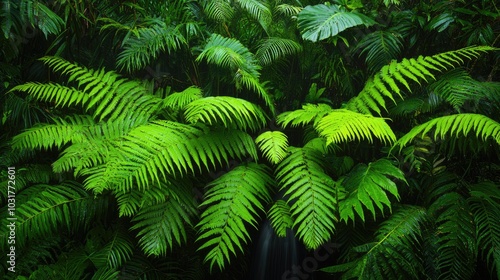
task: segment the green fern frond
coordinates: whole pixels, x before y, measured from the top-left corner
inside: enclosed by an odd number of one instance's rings
[[[89,253],[88,257],[97,268],[119,268],[130,259],[133,253],[134,245],[131,237],[126,228],[119,226],[113,226],[107,230],[102,227],[96,227],[88,232],[86,242],[86,249]]]
[[[139,36],[137,37],[132,36],[127,38],[123,43],[124,50],[118,55],[117,66],[130,72],[142,69],[149,64],[152,60],[156,59],[161,52],[166,52],[170,53],[179,49],[188,43],[177,27],[168,25],[163,21],[159,19],[151,19],[149,27],[140,28],[137,32]]]
[[[280,126],[285,127],[291,124],[293,126],[306,125],[311,123],[316,124],[320,119],[334,110],[329,105],[325,104],[306,104],[301,107],[303,108],[297,110],[285,112],[277,116],[277,122]]]
[[[315,42],[332,37],[349,28],[361,25],[365,25],[367,27],[375,24],[375,21],[363,14],[356,12],[349,11],[344,7],[337,5],[330,5],[318,4],[320,5],[307,6],[298,14],[297,23],[303,39]]]
[[[78,104],[84,104],[88,102],[89,96],[88,94],[75,88],[52,83],[45,84],[34,82],[29,82],[15,87],[10,91],[20,91],[25,92],[33,96],[38,100],[43,101],[51,101],[55,103],[56,107],[66,107],[64,106],[70,107],[73,103]]]
[[[275,13],[281,14],[287,17],[295,17],[302,11],[303,7],[291,5],[292,4],[282,3],[284,4],[277,5],[274,9]]]
[[[475,58],[488,51],[494,51],[499,49],[486,46],[479,46],[477,47],[469,47],[453,51],[446,52],[431,56],[420,56],[417,58],[404,59],[400,62],[393,61],[388,65],[384,66],[373,78],[368,80],[363,89],[359,94],[348,102],[346,108],[353,111],[357,111],[363,113],[369,113],[373,111],[381,115],[381,108],[386,110],[385,98],[389,98],[396,103],[393,93],[394,92],[401,98],[403,98],[399,84],[403,84],[406,89],[411,92],[409,80],[420,84],[422,80],[426,82],[428,78],[435,79],[434,74],[430,71],[440,72],[454,68],[464,63],[464,59],[470,59]]]
[[[215,21],[219,23],[222,23],[229,22],[232,18],[234,14],[234,10],[230,3],[230,2],[223,0],[210,0],[212,1],[207,1],[203,8],[208,18]]]
[[[281,190],[284,190],[284,196],[290,207],[291,216],[294,221],[294,225],[298,236],[308,248],[315,249],[330,239],[334,231],[337,219],[335,215],[337,198],[334,191],[339,187],[325,172],[322,166],[324,159],[321,153],[315,150],[308,148],[301,148],[289,147],[290,155],[280,162],[276,170],[276,176]]]
[[[287,155],[288,143],[287,136],[283,133],[279,131],[268,131],[259,135],[255,140],[255,142],[264,155],[270,162],[274,164],[278,164]]]
[[[390,127],[383,118],[379,118],[343,109],[336,109],[322,117],[315,126],[315,128],[319,133],[320,136],[326,138],[326,144],[346,142],[356,140],[362,140],[366,139],[370,142],[374,141],[372,135],[379,139],[384,143],[392,143],[396,140],[396,136]]]
[[[492,272],[496,269],[496,275],[500,280],[500,251],[497,249],[500,248],[500,225],[498,222],[498,217],[500,217],[500,192],[498,186],[491,182],[485,182],[472,186],[470,192],[471,196],[467,200],[474,218],[476,227],[477,243],[480,251],[486,256],[486,260],[488,264],[491,264],[490,271]]]
[[[477,256],[476,231],[474,221],[469,208],[464,198],[456,192],[450,192],[439,197],[429,208],[429,213],[435,218],[438,248],[437,260],[435,260],[437,269],[441,271],[441,277],[449,279],[470,279],[473,274]]]
[[[200,89],[196,87],[189,87],[184,90],[180,92],[176,92],[171,94],[164,98],[163,102],[163,106],[170,109],[175,110],[182,110],[188,104],[203,97]]]
[[[302,50],[302,46],[294,40],[277,37],[270,37],[260,41],[258,44],[256,53],[255,54],[256,58],[262,66],[268,65],[272,63],[289,55],[300,53]]]
[[[363,37],[356,47],[356,49],[361,49],[360,55],[366,54],[366,62],[371,74],[381,69],[382,67],[398,57],[403,46],[403,37],[399,34],[392,31],[384,31],[380,30],[369,34],[367,36]]]
[[[176,176],[215,166],[228,161],[232,157],[241,158],[248,156],[257,159],[256,147],[250,135],[240,130],[221,130],[209,131],[207,127],[201,125],[197,127],[168,121],[156,121],[134,128],[125,138],[121,146],[116,148],[111,158],[103,165],[83,170],[81,175],[89,175],[85,181],[86,188],[91,189],[98,193],[106,189],[130,190],[133,186],[141,189],[146,187],[152,182],[158,182],[170,175]]]
[[[363,254],[361,257],[349,263],[323,268],[322,270],[331,273],[345,271],[341,279],[400,279],[402,275],[410,279],[422,279],[422,263],[419,257],[415,252],[419,250],[421,240],[423,231],[428,220],[428,216],[425,209],[419,207],[406,205],[398,207],[388,220],[384,221],[376,233],[376,241],[371,243],[356,247],[352,251]]]
[[[391,194],[397,199],[399,199],[399,194],[396,183],[391,179],[394,178],[406,182],[403,172],[389,161],[385,159],[378,160],[367,165],[363,164],[359,164],[350,172],[346,176],[342,183],[345,189],[349,194],[346,199],[340,201],[340,219],[346,221],[351,220],[356,221],[355,213],[357,213],[362,220],[365,221],[364,207],[372,213],[374,220],[376,217],[376,207],[384,214],[386,206],[391,212],[392,204],[387,194]]]
[[[393,148],[399,146],[400,150],[416,137],[425,135],[432,130],[434,130],[434,138],[438,138],[445,139],[449,136],[456,137],[467,136],[474,131],[477,138],[480,138],[484,141],[491,138],[499,144],[500,144],[500,123],[497,122],[483,115],[465,113],[461,114],[458,114],[435,118],[427,122],[417,126],[398,140],[393,146]]]
[[[238,251],[243,252],[242,243],[247,243],[250,238],[246,225],[247,223],[256,228],[259,212],[264,210],[264,203],[270,202],[269,187],[273,184],[273,180],[269,175],[269,171],[264,165],[260,165],[253,163],[239,166],[218,178],[207,186],[207,190],[204,201],[200,206],[207,206],[206,210],[202,213],[200,221],[197,226],[199,230],[199,235],[197,241],[205,242],[200,246],[198,250],[209,249],[204,262],[210,262],[210,269],[216,264],[221,270],[231,259],[231,255],[236,255]]]
[[[251,17],[258,21],[264,30],[267,32],[271,23],[272,18],[272,14],[267,1],[257,0],[236,0],[235,2],[243,9],[251,15]]]
[[[139,240],[139,245],[146,255],[163,256],[167,254],[168,250],[173,248],[174,243],[180,245],[187,240],[186,226],[192,226],[192,218],[198,213],[193,198],[187,190],[177,192],[169,191],[165,193],[174,194],[166,198],[164,202],[157,203],[152,201],[145,202],[144,205],[132,219],[133,225],[130,229],[135,230],[139,230],[138,234]],[[169,187],[164,185],[163,187]]]
[[[227,96],[215,96],[213,97],[207,97],[193,101],[185,107],[185,118],[187,122],[194,124],[200,122],[211,125],[213,124],[220,123],[227,128],[233,128],[245,130],[249,129],[255,132],[265,126],[266,122],[265,114],[260,107],[250,102],[243,99]]]
[[[286,237],[287,231],[293,227],[294,222],[291,216],[291,211],[290,207],[286,201],[281,199],[276,201],[269,210],[267,215],[271,225],[278,237]]]

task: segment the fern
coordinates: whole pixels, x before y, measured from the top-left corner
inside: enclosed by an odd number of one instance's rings
[[[229,22],[232,18],[234,14],[234,10],[230,3],[228,1],[222,0],[212,0],[210,1],[206,1],[206,2],[204,6],[204,10],[207,15],[208,18],[215,21],[219,23],[224,23]]]
[[[402,275],[410,279],[421,279],[422,263],[415,251],[417,251],[421,242],[422,234],[428,220],[428,216],[425,210],[419,207],[404,205],[396,209],[389,219],[383,222],[377,231],[375,241],[364,245],[358,246],[353,249],[354,252],[363,254],[362,256],[348,263],[324,268],[322,270],[331,273],[345,271],[341,279],[400,279]]]
[[[108,268],[120,268],[126,261],[130,260],[133,253],[133,249],[134,245],[130,235],[124,227],[120,226],[115,227],[112,227],[107,230],[102,227],[96,227],[88,232],[86,242],[86,249],[89,253],[88,257],[96,267],[111,270]]]
[[[272,17],[271,11],[267,4],[267,1],[257,0],[236,0],[240,7],[250,14],[252,18],[253,18],[259,22],[263,29],[267,32],[271,23]]]
[[[302,38],[315,42],[332,37],[349,28],[361,25],[370,26],[376,23],[372,19],[360,13],[349,11],[342,6],[334,5],[330,5],[318,4],[320,5],[307,6],[298,14],[297,21],[298,28],[302,34]]]
[[[435,217],[435,222],[437,226],[437,233],[438,253],[436,263],[436,267],[441,272],[440,276],[445,278],[454,279],[460,278],[471,279],[473,271],[475,265],[477,256],[476,237],[476,231],[472,216],[464,198],[454,191],[440,196],[429,208],[430,214]]]
[[[409,132],[402,137],[394,144],[393,148],[399,146],[400,150],[416,137],[425,135],[430,131],[434,129],[434,138],[446,139],[448,135],[455,137],[465,136],[466,138],[474,129],[476,137],[481,138],[484,142],[490,138],[500,144],[500,124],[497,122],[485,116],[477,114],[470,114],[465,113],[461,114],[458,114],[435,118],[423,124],[416,126]]]
[[[392,204],[387,195],[389,193],[397,199],[399,199],[399,195],[396,183],[390,177],[406,182],[403,172],[386,159],[381,159],[375,162],[372,162],[367,165],[363,164],[359,164],[350,172],[346,176],[342,183],[346,191],[349,193],[345,200],[340,201],[340,219],[346,221],[350,220],[355,221],[355,213],[365,222],[365,215],[363,206],[372,213],[374,220],[376,217],[376,207],[384,214],[386,207],[392,210]]]
[[[85,181],[85,187],[99,193],[108,188],[128,191],[131,187],[145,188],[152,182],[158,182],[162,179],[166,179],[167,175],[180,175],[199,170],[227,162],[230,157],[241,158],[248,155],[257,159],[255,144],[249,135],[239,130],[225,130],[209,131],[207,127],[201,125],[196,127],[168,121],[156,121],[135,128],[126,136],[121,146],[117,148],[105,164],[82,171],[82,175],[89,175]]]
[[[348,102],[346,108],[353,111],[357,111],[363,113],[369,113],[373,111],[381,115],[381,108],[387,111],[384,98],[389,98],[396,103],[393,93],[394,92],[401,98],[403,98],[400,87],[398,83],[403,84],[406,89],[411,92],[409,81],[413,81],[419,83],[428,79],[436,79],[432,71],[440,72],[454,68],[458,65],[463,64],[465,59],[470,59],[478,57],[484,52],[497,50],[498,49],[486,46],[480,46],[478,47],[469,47],[458,50],[442,53],[432,56],[404,59],[400,62],[393,61],[388,65],[384,66],[380,71],[367,81],[362,91]]]
[[[244,130],[249,129],[256,131],[260,129],[266,124],[266,120],[264,112],[256,105],[243,99],[226,96],[217,96],[215,97],[207,97],[193,101],[185,107],[185,117],[188,122],[193,124],[200,122],[211,125],[218,122],[222,123],[224,127],[240,129]]]
[[[322,166],[324,159],[319,151],[309,148],[301,148],[289,147],[290,155],[280,162],[276,170],[276,176],[281,190],[283,190],[287,202],[290,206],[290,211],[296,230],[298,236],[308,248],[315,249],[325,242],[329,240],[333,233],[337,219],[335,216],[337,199],[335,190],[339,187],[325,172]]]
[[[356,47],[356,49],[361,49],[360,55],[366,54],[366,59],[365,59],[371,74],[381,69],[382,67],[398,57],[403,46],[403,37],[399,34],[392,31],[375,31],[362,38]]]
[[[138,35],[137,37],[129,37],[124,40],[123,44],[124,50],[118,55],[117,66],[130,72],[142,69],[149,64],[152,60],[157,58],[160,52],[166,52],[170,53],[179,49],[188,43],[177,27],[166,25],[168,24],[159,19],[152,19],[147,23],[151,26],[141,28],[137,31]]]
[[[260,41],[257,47],[257,50],[255,54],[256,58],[262,66],[268,65],[272,63],[289,55],[300,53],[302,50],[302,46],[294,40],[276,37],[270,37]]]
[[[274,112],[274,106],[267,92],[259,80],[261,67],[252,53],[240,42],[233,38],[226,38],[218,34],[212,34],[203,50],[196,59],[196,61],[206,60],[209,64],[214,64],[225,68],[229,68],[233,73],[236,86],[240,89],[242,85],[252,91],[257,92],[269,108]]]
[[[470,192],[471,196],[467,200],[468,204],[473,215],[476,227],[477,244],[489,264],[492,264],[491,271],[496,270],[496,276],[500,279],[500,253],[498,249],[500,246],[500,226],[498,222],[498,217],[500,217],[500,192],[497,185],[490,182],[485,182],[479,184],[473,185]]]
[[[323,117],[334,110],[329,105],[325,104],[306,104],[301,107],[303,108],[297,110],[285,112],[277,116],[277,123],[283,127],[290,125],[294,126],[305,125],[312,123],[315,124]]]
[[[245,224],[249,224],[256,228],[259,211],[263,211],[263,203],[270,203],[270,197],[268,189],[273,183],[273,179],[269,176],[268,171],[264,166],[253,163],[239,166],[213,181],[207,186],[207,190],[204,201],[199,207],[207,207],[201,215],[201,219],[197,226],[199,230],[199,234],[198,241],[205,240],[198,250],[209,249],[204,261],[209,261],[211,270],[215,264],[221,269],[231,260],[231,255],[236,255],[238,251],[243,252],[242,243],[246,243],[250,238],[248,231]]]
[[[271,208],[269,209],[268,214],[268,218],[272,227],[274,231],[278,237],[286,237],[287,231],[293,227],[294,222],[291,215],[290,207],[286,201],[282,199],[275,201]]]
[[[186,105],[198,99],[202,98],[202,93],[200,89],[196,87],[189,87],[184,90],[180,92],[176,92],[171,94],[164,98],[163,102],[163,106],[170,109],[175,111],[184,109]]]
[[[285,158],[287,154],[288,144],[287,136],[283,133],[279,131],[268,131],[259,135],[255,140],[255,142],[264,155],[271,163],[276,164],[280,162]]]

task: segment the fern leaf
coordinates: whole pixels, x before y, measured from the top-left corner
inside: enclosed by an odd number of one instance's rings
[[[262,66],[268,65],[272,63],[277,60],[281,59],[289,55],[300,53],[302,50],[302,46],[294,40],[276,37],[270,37],[260,41],[257,47],[257,50],[255,54],[256,58]]]
[[[393,148],[397,146],[401,149],[414,139],[416,137],[425,135],[434,128],[434,138],[446,139],[447,136],[459,137],[462,136],[466,137],[475,130],[475,136],[485,141],[490,138],[500,144],[500,123],[497,122],[483,115],[463,113],[464,114],[458,114],[435,118],[423,124],[416,126],[409,132],[402,137],[394,144]]]
[[[365,25],[367,27],[375,24],[375,21],[361,13],[348,11],[344,7],[336,5],[330,5],[318,4],[320,5],[306,6],[298,15],[297,24],[303,38],[315,42],[332,37],[349,28],[361,25]]]
[[[243,99],[227,96],[218,96],[214,97],[207,97],[193,101],[185,107],[185,117],[188,122],[194,124],[198,122],[206,123],[211,125],[220,122],[225,126],[223,127],[240,129],[244,130],[249,129],[256,131],[260,129],[266,124],[266,120],[264,112],[256,105]]]
[[[400,180],[406,182],[403,172],[389,161],[384,159],[381,159],[375,162],[372,162],[367,165],[363,164],[358,164],[352,171],[348,173],[345,179],[342,183],[346,190],[349,194],[345,200],[340,201],[340,219],[346,221],[350,220],[355,221],[355,213],[357,213],[362,220],[365,221],[365,216],[363,206],[371,213],[375,220],[377,207],[383,214],[386,207],[391,211],[392,205],[387,194],[392,194],[396,199],[400,199],[396,183],[390,178],[392,177]]]
[[[290,207],[285,200],[277,200],[269,210],[268,213],[268,217],[271,225],[278,237],[286,237],[287,231],[293,227],[294,222],[291,215]]]
[[[222,23],[229,22],[232,18],[234,14],[234,10],[230,3],[230,2],[223,0],[210,0],[212,1],[207,1],[205,5],[204,6],[204,10],[207,15],[208,18],[215,21],[219,23]]]
[[[272,18],[271,10],[268,6],[267,1],[257,0],[236,0],[236,4],[237,3],[256,20],[257,20],[265,31],[268,32],[268,31]]]
[[[322,270],[328,272],[334,272],[345,271],[341,279],[399,279],[403,275],[410,279],[422,279],[421,271],[423,270],[422,263],[418,256],[415,252],[419,250],[419,248],[424,228],[428,220],[428,216],[425,209],[419,207],[406,205],[397,208],[393,214],[385,221],[381,225],[376,234],[376,241],[371,243],[356,247],[352,251],[363,254],[362,256],[349,263],[323,268]]]
[[[383,66],[378,73],[374,75],[373,79],[369,79],[360,93],[349,101],[346,108],[350,110],[368,114],[372,111],[380,114],[382,108],[387,111],[384,100],[384,95],[394,101],[393,95],[387,88],[396,93],[402,98],[401,91],[397,83],[403,84],[408,91],[411,91],[409,80],[419,83],[423,80],[426,81],[426,77],[434,79],[434,76],[430,70],[439,72],[455,68],[463,63],[465,59],[476,58],[484,52],[499,50],[496,48],[485,46],[480,46],[476,47],[469,47],[453,51],[438,54],[430,56],[406,59],[400,62],[393,61],[388,65]]]
[[[271,199],[268,189],[273,183],[273,179],[269,176],[267,167],[253,163],[239,166],[218,178],[207,186],[207,190],[204,201],[200,206],[207,206],[206,210],[202,213],[200,222],[198,223],[199,233],[198,241],[205,240],[198,250],[209,249],[204,261],[209,261],[211,270],[215,264],[221,269],[231,260],[230,256],[243,251],[242,243],[247,243],[250,238],[246,225],[247,223],[256,228],[259,211],[263,211],[264,207],[263,203],[268,203]]]
[[[311,122],[315,124],[324,116],[333,111],[330,105],[324,104],[306,104],[302,106],[302,109],[295,110],[293,111],[285,112],[277,116],[277,123],[283,127],[290,125],[294,126],[310,124]]]
[[[450,192],[439,197],[429,208],[429,212],[436,218],[437,230],[438,256],[437,254],[436,266],[441,272],[441,277],[450,279],[465,278],[467,279],[472,277],[477,256],[476,237],[475,225],[468,206],[464,198],[455,192]]]
[[[184,90],[180,92],[176,92],[169,95],[163,100],[163,106],[170,109],[175,110],[180,110],[184,109],[186,105],[198,99],[202,98],[202,93],[200,89],[196,87],[189,87]]]
[[[268,131],[259,135],[255,140],[255,142],[264,155],[270,162],[274,164],[278,164],[287,154],[288,144],[287,136],[283,133],[279,131]]]
[[[403,38],[401,35],[391,31],[384,31],[380,30],[369,34],[361,39],[355,49],[361,49],[360,55],[366,54],[366,62],[371,73],[378,71],[392,60],[397,58],[401,52],[401,48],[403,47]]]
[[[131,237],[125,228],[119,226],[106,230],[102,227],[97,227],[91,230],[87,235],[87,249],[90,253],[88,257],[97,268],[113,268],[115,269],[121,267],[126,261],[130,260],[133,253],[134,245]]]
[[[251,137],[243,131],[235,130],[224,130],[210,131],[204,126],[195,127],[179,123],[167,121],[156,121],[134,128],[125,138],[121,146],[117,148],[105,164],[82,171],[82,175],[89,175],[85,181],[86,188],[91,189],[98,193],[108,188],[129,191],[134,185],[141,189],[146,187],[152,182],[157,182],[169,175],[177,176],[192,172],[196,169],[208,168],[226,162],[232,157],[241,158],[248,155],[255,159],[257,158],[256,147]]]
[[[289,147],[290,155],[287,157],[277,166],[276,175],[281,190],[284,190],[284,194],[290,207],[291,216],[294,221],[294,225],[298,236],[308,248],[315,249],[325,242],[329,240],[333,233],[337,219],[335,216],[336,210],[336,199],[335,191],[338,186],[325,172],[322,166],[324,160],[322,156],[318,151],[308,148],[301,148]]]
[[[372,135],[379,139],[384,143],[391,143],[395,141],[396,137],[389,126],[383,118],[377,118],[370,115],[365,115],[347,110],[341,109],[337,109],[329,113],[320,120],[315,127],[321,137],[326,138],[326,144],[346,142],[356,140],[362,140],[366,139],[370,142],[374,141]]]

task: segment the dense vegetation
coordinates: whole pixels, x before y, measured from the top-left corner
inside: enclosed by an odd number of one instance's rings
[[[1,176],[0,251],[8,252],[7,167],[16,167],[16,270],[8,271],[8,256],[2,253],[0,272],[10,279],[242,279],[249,273],[252,245],[262,222],[268,219],[278,237],[293,233],[309,252],[333,242],[338,245],[327,261],[321,263],[316,274],[333,279],[499,279],[500,273],[500,48],[500,5],[490,0],[335,0],[330,2],[282,0],[183,0],[173,1],[51,0],[2,0],[0,48],[0,99],[2,103],[2,132],[0,140]]]

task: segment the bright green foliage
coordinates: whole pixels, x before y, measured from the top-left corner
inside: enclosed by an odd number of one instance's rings
[[[305,7],[298,15],[297,25],[303,37],[301,38],[315,42],[332,37],[349,28],[361,25],[370,26],[376,22],[370,18],[358,12],[349,11],[344,7],[336,5],[330,5],[318,4],[320,5],[309,6]]]
[[[277,37],[271,37],[261,40],[258,45],[258,48],[255,54],[256,59],[260,62],[258,63],[263,66],[271,64],[276,61],[290,55],[296,54],[302,51],[302,46],[295,41],[290,39],[286,39]]]
[[[346,221],[350,220],[355,221],[355,213],[365,222],[365,211],[363,206],[372,213],[374,220],[376,216],[376,207],[384,214],[386,207],[392,210],[392,204],[387,194],[392,194],[396,199],[400,198],[397,186],[393,178],[406,182],[403,172],[386,159],[381,159],[375,162],[372,162],[367,165],[363,164],[358,164],[352,171],[348,173],[342,184],[348,193],[347,199],[340,201],[340,219]]]
[[[429,208],[429,212],[435,219],[437,230],[438,256],[436,262],[436,268],[441,271],[441,277],[449,279],[470,279],[473,272],[470,268],[473,266],[477,256],[477,247],[475,242],[476,236],[476,231],[474,221],[467,204],[464,198],[455,192],[450,192],[439,197]]]
[[[371,115],[363,114],[343,109],[336,109],[321,118],[315,127],[321,137],[326,138],[326,144],[346,142],[356,140],[360,141],[366,139],[370,142],[374,141],[372,135],[373,135],[384,143],[391,143],[395,141],[396,137],[390,127],[383,118],[378,118]]]
[[[250,14],[253,19],[257,20],[265,31],[267,31],[271,22],[272,15],[269,7],[268,6],[267,1],[259,0],[236,0],[239,6],[249,14]]]
[[[204,126],[197,127],[168,121],[156,121],[138,127],[129,132],[121,146],[117,147],[112,157],[103,165],[83,171],[81,175],[88,175],[85,181],[85,187],[99,193],[106,189],[128,190],[133,187],[145,188],[152,182],[157,182],[169,175],[192,173],[203,168],[210,168],[226,162],[233,157],[242,159],[246,155],[257,158],[255,144],[249,135],[239,130],[225,129],[210,131]]]
[[[325,268],[321,270],[329,272],[345,271],[341,279],[400,279],[402,275],[409,279],[421,279],[422,265],[418,255],[413,252],[418,250],[421,243],[421,234],[428,220],[428,216],[424,208],[414,206],[405,205],[397,208],[393,214],[385,221],[381,225],[376,234],[375,241],[353,248],[353,252],[363,255],[348,263]]]
[[[277,167],[276,172],[276,178],[281,190],[284,190],[284,196],[290,207],[291,216],[294,221],[294,228],[296,228],[297,235],[308,248],[317,248],[322,244],[330,239],[334,231],[337,219],[335,215],[336,210],[337,198],[336,193],[338,186],[325,172],[322,166],[324,159],[319,151],[309,148],[301,148],[289,147],[290,155],[283,160]]]
[[[175,110],[180,110],[184,109],[186,105],[198,99],[202,98],[202,93],[200,89],[196,87],[189,87],[182,91],[173,93],[164,98],[163,102],[163,106],[170,109]]]
[[[403,84],[407,90],[411,92],[410,81],[420,83],[422,80],[427,81],[428,78],[435,78],[431,71],[443,71],[455,68],[458,65],[463,64],[465,59],[470,59],[475,58],[488,51],[496,50],[496,48],[480,46],[478,47],[469,47],[454,51],[446,52],[431,56],[420,56],[417,58],[404,59],[400,62],[393,61],[388,65],[384,66],[373,78],[368,80],[363,89],[357,96],[349,101],[346,108],[355,111],[363,113],[369,113],[373,111],[381,115],[381,108],[386,109],[384,97],[396,102],[393,92],[397,93],[399,97],[403,97],[402,92],[397,83]]]
[[[230,21],[233,16],[235,11],[234,10],[230,3],[224,0],[209,0],[211,1],[206,1],[203,7],[205,12],[209,19],[213,20],[219,23],[224,23]]]
[[[273,183],[273,179],[269,176],[267,167],[253,163],[239,166],[225,174],[208,184],[204,202],[199,207],[208,206],[201,215],[201,219],[197,226],[199,230],[199,234],[198,241],[205,242],[198,249],[209,249],[204,261],[209,261],[211,270],[215,264],[222,269],[231,259],[231,255],[236,255],[238,251],[242,252],[244,243],[247,243],[250,238],[245,224],[249,224],[255,228],[257,225],[257,218],[264,209],[263,203],[268,203],[270,200],[269,188]]]
[[[185,118],[187,122],[194,124],[200,122],[211,125],[218,123],[223,124],[224,127],[240,129],[244,130],[251,129],[252,131],[256,131],[262,128],[266,123],[266,119],[265,114],[260,107],[246,100],[228,96],[218,96],[214,97],[207,97],[193,101],[185,107]]]
[[[265,157],[273,164],[277,164],[283,160],[286,157],[288,148],[288,142],[286,134],[279,131],[268,131],[259,135],[255,140],[255,142]]]
[[[268,217],[273,228],[278,237],[286,237],[287,231],[293,227],[294,222],[291,216],[291,211],[290,207],[286,201],[282,199],[275,201],[271,208],[269,209],[268,213]]]
[[[277,122],[283,127],[290,125],[295,126],[304,125],[312,123],[315,124],[324,116],[333,111],[330,105],[324,104],[306,104],[301,107],[303,108],[292,111],[285,112],[277,116]]]
[[[461,113],[463,114],[458,114],[435,118],[423,124],[416,126],[409,132],[399,139],[394,145],[393,147],[400,146],[400,150],[416,137],[425,135],[432,130],[434,130],[433,138],[437,138],[446,139],[448,135],[453,137],[468,136],[471,130],[475,132],[475,136],[485,141],[491,138],[499,144],[500,144],[500,124],[497,122],[483,115]]]

